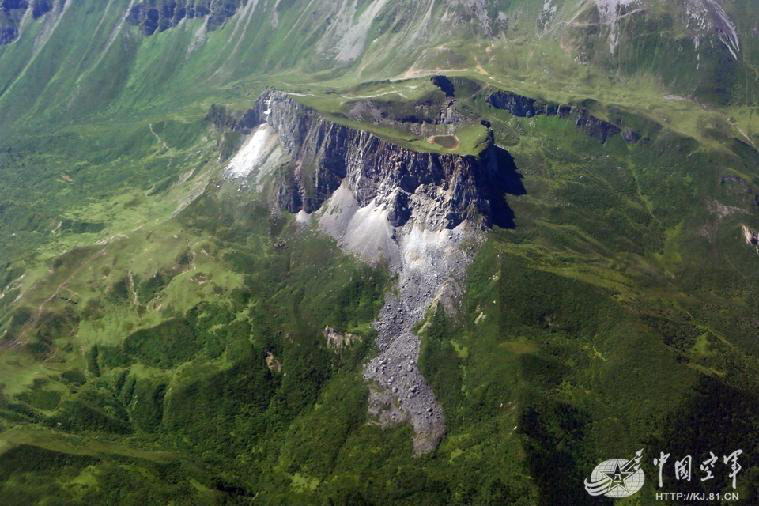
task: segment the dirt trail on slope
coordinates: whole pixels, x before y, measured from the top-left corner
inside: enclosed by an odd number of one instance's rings
[[[68,290],[75,293],[67,287],[68,283],[86,267],[90,266],[92,261],[104,255],[107,250],[107,245],[84,261],[65,278],[55,289],[52,294],[40,303],[36,310],[34,318],[26,324],[18,337],[10,341],[0,343],[0,351],[20,346],[28,335],[38,324],[42,316],[47,305],[58,297],[63,290]]]

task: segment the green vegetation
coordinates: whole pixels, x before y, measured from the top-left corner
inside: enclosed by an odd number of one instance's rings
[[[707,44],[699,62],[671,1],[658,3],[651,17],[624,21],[618,53],[611,53],[605,32],[575,0],[562,2],[554,22],[541,32],[541,1],[487,1],[487,24],[454,6],[446,24],[423,22],[424,2],[389,2],[365,28],[367,48],[351,62],[336,59],[344,31],[326,29],[337,17],[320,2],[260,2],[203,32],[204,19],[189,20],[148,37],[124,20],[128,0],[80,0],[28,23],[18,41],[0,47],[0,286],[0,503],[5,504],[588,504],[581,482],[598,462],[645,447],[645,473],[654,476],[651,460],[661,449],[679,456],[744,450],[738,490],[745,504],[759,503],[757,315],[759,284],[756,248],[745,243],[740,226],[759,230],[759,116],[757,112],[755,8],[746,0],[725,4],[741,36],[740,61],[732,60],[721,43]],[[244,111],[266,86],[297,93],[297,99],[333,119],[419,151],[477,155],[489,138],[479,119],[491,122],[496,142],[512,154],[527,194],[507,197],[517,228],[491,231],[469,271],[460,307],[450,315],[437,305],[422,324],[421,368],[444,408],[447,432],[438,450],[413,459],[409,425],[384,430],[368,417],[362,366],[375,351],[372,323],[393,281],[383,267],[364,265],[321,235],[298,229],[292,216],[274,213],[250,191],[220,180],[219,172],[245,136],[211,126],[223,111]],[[632,127],[642,140],[628,144],[617,136],[602,144],[559,117],[518,118],[486,105],[487,92],[497,89],[588,109],[596,116]],[[369,102],[395,121],[411,115],[431,121],[448,99],[428,78],[443,73],[452,79],[465,123],[421,135],[402,126],[350,115],[354,105]],[[326,325],[362,338],[341,350],[328,349],[321,333]],[[686,491],[724,492],[729,486],[721,473],[712,484],[695,484]],[[653,504],[654,480],[650,479],[632,504]],[[361,0],[350,18],[358,21],[374,4]],[[441,19],[447,2],[435,2],[429,19]],[[0,30],[16,22],[0,11]]]
[[[104,230],[71,227],[23,264],[8,264],[2,281],[9,291],[23,287],[23,298],[6,317],[6,343],[17,339],[24,345],[4,350],[0,373],[4,383],[0,417],[3,430],[0,460],[51,458],[45,471],[20,468],[3,481],[3,496],[21,504],[62,498],[66,503],[165,501],[167,497],[193,504],[263,500],[267,502],[455,504],[587,502],[583,490],[575,486],[598,461],[644,446],[651,456],[674,440],[672,451],[685,452],[691,440],[710,434],[701,447],[733,449],[751,429],[751,393],[756,386],[751,302],[757,299],[753,252],[735,232],[745,215],[716,216],[710,198],[732,207],[751,205],[740,179],[724,179],[715,162],[752,185],[753,154],[716,152],[668,131],[653,134],[649,143],[627,144],[616,138],[603,145],[560,118],[519,119],[481,105],[475,92],[461,104],[492,123],[498,144],[507,145],[524,179],[527,195],[508,198],[518,223],[514,230],[495,230],[471,267],[464,301],[456,315],[435,309],[421,330],[424,337],[420,363],[445,409],[448,435],[433,455],[412,459],[408,426],[385,431],[367,421],[362,365],[373,349],[371,323],[391,282],[386,273],[341,255],[334,244],[319,235],[296,231],[292,217],[275,215],[248,195],[226,185],[204,193],[184,208],[194,188],[217,185],[214,162],[196,163],[126,196],[112,194],[70,212],[72,223],[104,223]],[[671,406],[694,411],[698,386],[704,384],[703,403],[724,399],[725,418],[700,417],[698,433],[671,434],[682,421]],[[363,336],[361,342],[338,352],[327,349],[321,331],[326,325]],[[223,141],[214,130],[204,130],[206,160]],[[191,147],[162,155],[173,168]],[[756,473],[749,471],[741,491],[751,498]],[[563,487],[549,480],[557,466],[568,478]],[[715,430],[741,418],[734,432]],[[50,486],[30,485],[33,472]],[[66,244],[80,246],[59,256]],[[86,453],[72,449],[72,436]]]

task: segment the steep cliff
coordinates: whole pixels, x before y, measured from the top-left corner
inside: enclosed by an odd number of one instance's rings
[[[487,100],[492,107],[509,111],[513,115],[521,117],[531,117],[539,115],[556,116],[573,120],[576,126],[591,136],[603,143],[613,136],[620,135],[627,142],[637,142],[640,138],[640,134],[632,129],[603,120],[593,115],[585,108],[548,102],[508,92],[498,91],[491,94]]]
[[[207,18],[206,25],[208,30],[216,29],[223,25],[225,21],[236,13],[238,8],[247,4],[247,0],[167,0],[156,2],[140,2],[130,8],[127,19],[130,24],[139,26],[145,35],[151,35],[157,31],[161,32],[176,26],[184,19]]]
[[[414,453],[423,454],[435,449],[445,430],[445,416],[433,392],[417,367],[421,341],[413,329],[424,319],[429,308],[439,303],[450,310],[458,304],[466,271],[474,252],[470,246],[479,243],[483,227],[512,225],[512,217],[503,194],[524,192],[510,155],[490,141],[479,156],[419,152],[391,143],[372,133],[339,124],[281,92],[265,92],[242,118],[233,120],[216,108],[209,116],[218,124],[252,134],[226,168],[229,180],[264,193],[268,183],[270,203],[295,214],[302,226],[313,226],[335,238],[343,249],[369,262],[386,264],[397,277],[396,293],[388,294],[375,324],[379,354],[366,365],[363,375],[370,385],[369,412],[383,427],[409,422],[414,430]]]
[[[267,123],[277,132],[284,146],[297,162],[279,193],[279,205],[293,213],[301,212],[311,213],[321,208],[325,202],[344,182],[354,195],[359,206],[363,207],[375,200],[387,208],[393,226],[403,226],[412,216],[412,208],[424,213],[423,220],[426,226],[435,229],[454,228],[466,220],[485,226],[509,226],[511,217],[502,196],[507,190],[507,181],[500,169],[514,165],[509,155],[491,142],[479,156],[436,153],[421,153],[389,142],[369,132],[341,125],[302,105],[286,94],[273,91],[264,94],[238,124],[238,128],[249,129],[261,123]]]
[[[11,43],[19,37],[21,26],[25,21],[29,13],[34,20],[43,16],[54,8],[55,0],[3,0],[0,4],[0,45]],[[58,8],[62,8],[66,0],[58,0]]]

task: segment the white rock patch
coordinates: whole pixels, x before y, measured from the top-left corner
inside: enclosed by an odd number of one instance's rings
[[[401,245],[402,249],[404,266],[408,268],[431,268],[434,266],[429,265],[431,251],[437,251],[442,249],[452,243],[450,230],[446,229],[434,231],[435,230],[427,230],[419,226],[414,226],[403,238]]]
[[[319,224],[322,230],[335,238],[343,248],[370,263],[375,263],[381,260],[387,260],[392,266],[398,266],[399,252],[398,246],[394,239],[394,230],[388,219],[388,211],[375,201],[361,208],[345,182],[344,182],[326,203],[320,212]]]
[[[384,257],[393,262],[397,256],[397,246],[393,239],[393,228],[388,219],[388,211],[373,202],[357,211],[349,222],[344,241],[346,248],[363,258],[380,258]]]
[[[718,39],[729,51],[733,59],[737,61],[740,50],[740,41],[734,24],[720,4],[714,0],[691,0],[686,6],[686,11],[689,18],[689,28],[697,33],[693,39],[695,50],[699,50],[701,36],[715,35]],[[700,61],[700,52],[696,55]]]
[[[389,0],[374,0],[374,2],[367,6],[358,19],[354,19],[356,14],[356,2],[352,4],[350,8],[341,9],[335,22],[330,28],[331,35],[328,39],[337,52],[335,56],[337,61],[345,63],[356,60],[361,54],[364,49],[371,24]]]
[[[341,185],[324,204],[320,212],[319,224],[322,230],[339,241],[343,239],[349,224],[353,216],[359,207],[354,196],[344,180]]]
[[[301,209],[295,216],[296,223],[301,226],[309,226],[311,222],[311,214],[307,213],[305,210]]]
[[[439,302],[447,309],[457,307],[463,289],[462,282],[471,258],[461,246],[465,239],[477,239],[478,232],[464,223],[453,229],[442,228],[430,221],[430,209],[436,201],[422,192],[414,197],[414,210],[411,218],[404,226],[394,227],[388,219],[388,210],[385,204],[391,191],[383,192],[366,206],[360,207],[346,179],[317,212],[319,228],[336,239],[343,249],[371,263],[386,262],[391,271],[398,276],[397,292],[388,294],[374,326],[378,333],[377,342],[380,353],[367,364],[364,370],[364,378],[370,382],[369,413],[385,427],[409,421],[414,431],[413,448],[416,455],[432,452],[444,434],[445,420],[443,411],[417,365],[421,341],[413,328],[421,321],[432,304]]]
[[[610,27],[609,41],[610,47],[610,53],[614,54],[618,48],[620,36],[620,19],[623,17],[622,12],[627,6],[634,4],[639,4],[639,0],[596,0],[596,4],[598,8],[600,16],[602,22]]]
[[[227,175],[233,178],[241,178],[246,177],[265,160],[266,156],[270,153],[275,135],[274,131],[269,126],[264,124],[258,127],[253,134],[232,159],[229,164],[227,170]]]

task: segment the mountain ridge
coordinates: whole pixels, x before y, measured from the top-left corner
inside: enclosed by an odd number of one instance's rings
[[[421,343],[414,329],[438,303],[455,313],[466,278],[466,270],[477,250],[472,245],[482,241],[482,229],[494,226],[513,226],[512,213],[503,199],[511,178],[519,180],[511,157],[494,143],[492,130],[479,156],[451,154],[419,153],[389,143],[370,133],[331,123],[284,93],[269,90],[258,98],[255,106],[244,114],[238,125],[253,130],[255,156],[247,157],[234,156],[227,173],[237,185],[253,178],[250,188],[260,191],[264,179],[274,176],[279,179],[271,204],[295,214],[302,228],[313,224],[337,240],[342,249],[372,264],[386,265],[397,278],[398,296],[389,296],[374,323],[380,353],[364,369],[364,378],[370,382],[368,411],[385,428],[409,421],[414,429],[413,448],[417,456],[434,451],[445,432],[445,415],[417,366]],[[291,164],[291,173],[273,165],[269,153],[277,153],[278,147],[256,138],[275,134],[290,156],[275,155],[275,164]],[[245,159],[247,171],[232,170],[238,159]],[[246,143],[240,152],[250,149]],[[276,133],[265,133],[269,127]]]
[[[535,25],[542,10],[528,2],[454,2],[389,5],[379,0],[364,4],[360,12],[351,0],[320,6],[310,6],[308,12],[298,13],[298,6],[249,1],[232,10],[209,1],[209,12],[225,12],[226,21],[210,32],[200,19],[184,19],[180,25],[146,38],[129,21],[127,0],[111,0],[107,3],[57,3],[37,20],[24,21],[28,35],[0,47],[0,60],[9,65],[0,86],[0,115],[7,126],[13,118],[24,116],[28,123],[46,115],[64,123],[73,116],[147,107],[140,103],[138,91],[152,89],[152,101],[174,101],[178,92],[190,99],[182,83],[202,79],[209,92],[229,94],[229,83],[244,83],[260,73],[284,80],[293,72],[319,77],[320,72],[329,71],[337,81],[355,82],[422,71],[432,75],[442,69],[466,71],[473,68],[484,79],[513,81],[509,66],[526,75],[522,87],[547,73],[568,79],[587,97],[615,87],[602,79],[610,72],[668,94],[683,95],[717,106],[755,104],[756,92],[751,85],[756,66],[751,16],[739,16],[749,8],[747,2],[734,2],[730,15],[715,1],[704,2],[701,10],[681,4],[642,0],[625,4],[571,1],[545,5],[553,13],[551,30],[542,35]],[[520,47],[518,54],[543,54],[529,67],[493,48]],[[98,53],[72,31],[75,25],[91,27],[102,50]],[[618,27],[616,50],[603,49],[608,31],[582,33],[600,25]],[[75,90],[64,99],[44,84],[52,80]],[[660,40],[637,34],[648,25],[659,27]],[[588,68],[587,84],[575,73],[576,59]],[[639,4],[644,6],[618,20],[616,10]],[[395,47],[405,58],[388,58],[381,46]],[[659,48],[653,60],[638,61],[647,48]],[[324,48],[339,48],[343,36],[351,57]],[[509,28],[487,28],[501,19],[509,19]],[[677,66],[669,65],[666,59],[678,53]],[[697,79],[681,79],[686,72],[697,74]],[[315,20],[313,26],[303,27],[306,19]],[[339,14],[355,11],[355,18]],[[157,36],[167,43],[150,42]],[[219,49],[223,58],[211,57]],[[436,16],[442,23],[427,22]]]

